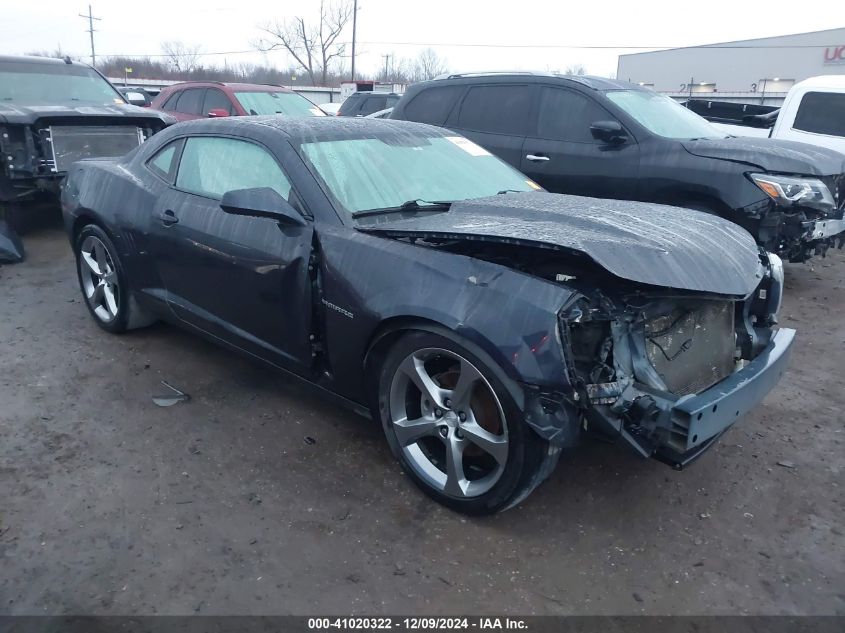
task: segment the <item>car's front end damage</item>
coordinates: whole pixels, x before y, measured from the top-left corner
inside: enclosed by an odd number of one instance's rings
[[[835,151],[802,143],[778,140],[728,137],[724,139],[708,139],[684,142],[683,146],[692,155],[715,160],[713,170],[726,169],[731,176],[718,191],[733,212],[723,215],[741,225],[753,235],[761,247],[791,262],[804,262],[815,256],[824,256],[829,248],[842,248],[845,242],[845,156]]]
[[[824,256],[829,248],[842,248],[845,244],[845,174],[822,177],[798,176],[786,174],[748,173],[747,177],[766,194],[766,198],[740,209],[745,226],[754,234],[760,244],[790,262],[804,262],[815,256]]]
[[[77,108],[33,107],[26,108],[7,106],[0,107],[0,155],[3,159],[0,175],[0,200],[7,202],[25,202],[41,196],[57,196],[59,183],[73,162],[87,157],[114,157],[123,155],[136,148],[145,140],[165,127],[165,123],[158,115],[150,116],[141,109],[133,106],[116,105]]]
[[[783,288],[782,266],[776,255],[761,256],[767,273],[753,294],[743,299],[726,297],[643,290],[610,292],[598,289],[578,295],[560,314],[561,339],[568,350],[569,368],[578,396],[575,400],[582,413],[583,429],[621,438],[643,456],[654,456],[678,468],[696,458],[739,418],[753,409],[778,382],[788,362],[794,331],[789,329],[773,330]]]
[[[385,222],[364,230],[491,263],[531,276],[537,283],[554,284],[565,298],[546,329],[532,325],[529,332],[518,332],[518,324],[530,320],[513,307],[519,296],[539,293],[541,289],[518,279],[492,278],[484,283],[489,288],[507,285],[500,292],[515,298],[499,307],[500,326],[514,336],[506,357],[519,375],[524,422],[556,448],[574,447],[585,432],[608,436],[627,444],[644,457],[656,457],[679,468],[697,457],[733,424],[759,404],[780,379],[787,364],[795,331],[775,328],[785,281],[780,257],[759,250],[750,234],[730,222],[694,211],[641,203],[581,198],[544,193],[523,193],[458,203],[447,215]],[[463,326],[482,331],[477,317],[461,316]]]

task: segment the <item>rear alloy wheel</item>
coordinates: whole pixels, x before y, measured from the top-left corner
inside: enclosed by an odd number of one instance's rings
[[[80,283],[87,303],[94,316],[104,325],[112,324],[118,316],[121,298],[121,291],[114,262],[106,246],[98,236],[89,234],[82,239],[79,249],[78,263]]]
[[[496,375],[483,360],[458,343],[433,333],[416,332],[401,338],[385,359],[380,384],[379,408],[385,432],[391,449],[414,480],[427,494],[454,509],[471,514],[486,514],[507,508],[524,498],[542,479],[548,471],[546,460],[558,455],[526,425],[512,398]]]
[[[97,225],[89,224],[82,228],[77,237],[75,244],[75,251],[79,284],[88,309],[98,325],[109,332],[117,333],[151,324],[155,320],[139,307],[130,293],[125,273],[118,256],[116,248],[107,234]]]

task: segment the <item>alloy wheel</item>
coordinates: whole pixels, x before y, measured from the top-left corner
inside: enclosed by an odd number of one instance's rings
[[[115,266],[106,246],[100,239],[93,235],[88,235],[84,239],[80,247],[78,262],[81,283],[86,300],[94,314],[104,323],[110,323],[116,318],[120,307],[120,290]]]
[[[501,477],[508,459],[509,446],[506,421],[502,405],[488,381],[472,363],[455,352],[439,348],[425,348],[409,354],[398,367],[391,382],[389,400],[391,428],[408,464],[428,485],[450,496],[463,499],[477,497],[489,491]]]

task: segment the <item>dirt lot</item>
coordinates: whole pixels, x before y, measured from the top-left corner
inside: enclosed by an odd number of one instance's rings
[[[730,431],[716,448],[686,471],[677,473],[656,462],[642,461],[615,447],[590,443],[563,459],[554,476],[520,507],[488,520],[465,519],[434,504],[413,487],[392,459],[377,426],[291,385],[283,377],[164,324],[124,336],[108,336],[94,325],[79,297],[70,247],[58,228],[28,237],[29,261],[0,272],[0,613],[153,614],[419,613],[606,614],[845,614],[845,539],[843,514],[845,319],[845,257],[840,251],[812,265],[789,265],[782,324],[800,329],[790,372],[761,408]],[[150,398],[163,392],[162,379],[189,392],[193,400],[168,408],[157,408]]]

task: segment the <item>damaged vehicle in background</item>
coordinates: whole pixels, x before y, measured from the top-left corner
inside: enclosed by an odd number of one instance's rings
[[[326,113],[308,99],[288,88],[279,86],[259,84],[212,82],[184,82],[164,88],[153,101],[151,107],[168,113],[180,121],[184,121],[205,118],[222,118],[232,116],[248,116],[278,114],[293,117],[326,116]]]
[[[377,119],[255,117],[182,123],[167,129],[127,157],[79,162],[70,171],[61,196],[66,229],[76,256],[81,292],[93,319],[105,330],[116,333],[164,319],[287,372],[382,425],[390,449],[416,484],[434,499],[461,512],[484,515],[518,504],[553,471],[563,448],[575,447],[584,432],[601,434],[679,468],[699,456],[776,385],[788,363],[794,330],[774,328],[783,288],[783,270],[778,256],[761,254],[751,235],[737,225],[707,214],[660,205],[550,194],[469,140],[431,126]]]
[[[37,213],[41,205],[56,204],[60,182],[71,163],[81,158],[124,155],[173,121],[171,117],[129,104],[124,98],[96,69],[74,61],[39,57],[0,57],[0,210],[0,220],[6,220],[5,236],[20,243],[9,231],[22,228],[33,213]],[[23,257],[22,250],[0,252],[0,260],[15,261]]]
[[[607,198],[648,201],[695,209],[723,217],[747,229],[764,249],[796,263],[845,244],[845,156],[829,149],[788,141],[731,137],[668,97],[631,83],[594,77],[528,73],[482,73],[450,76],[410,86],[389,117],[427,123],[458,131],[517,168],[550,191]]]

